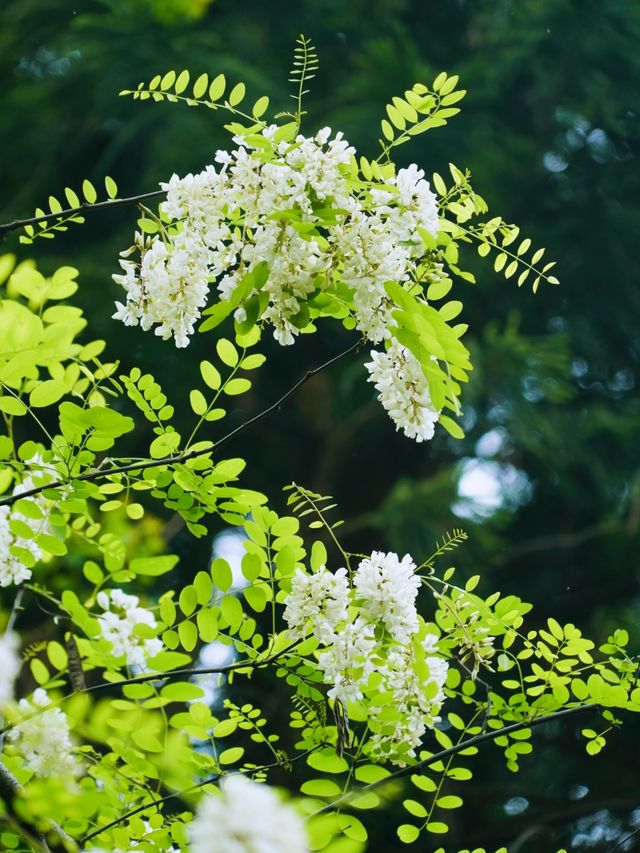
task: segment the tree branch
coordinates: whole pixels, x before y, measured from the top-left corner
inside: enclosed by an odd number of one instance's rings
[[[275,654],[263,659],[244,660],[217,667],[203,668],[191,668],[171,670],[164,672],[147,673],[118,681],[108,682],[103,682],[97,685],[87,687],[81,691],[74,691],[73,695],[79,692],[88,693],[111,687],[119,687],[176,677],[186,677],[213,674],[222,674],[243,669],[258,669],[271,664],[290,651],[297,645],[296,641]]]
[[[439,752],[412,765],[408,765],[381,779],[346,793],[320,809],[313,814],[319,814],[330,810],[337,806],[341,806],[358,797],[393,780],[419,771],[460,752],[514,732],[536,727],[546,723],[588,711],[596,710],[599,706],[595,704],[588,704],[560,710],[543,716],[521,721],[477,735]]]
[[[210,453],[229,441],[241,432],[276,411],[311,378],[343,358],[359,349],[362,341],[358,340],[355,344],[317,367],[309,370],[286,392],[273,404],[253,417],[242,423],[208,447],[194,449],[158,459],[146,459],[108,468],[97,468],[67,480],[59,480],[23,491],[18,494],[6,496],[0,499],[0,506],[10,506],[19,500],[37,495],[47,490],[61,488],[72,482],[95,481],[117,474],[135,472],[166,465],[179,464]]]
[[[77,207],[23,219],[17,219],[11,222],[0,225],[0,237],[10,231],[27,226],[71,217],[75,215],[81,215],[87,212],[97,210],[135,204],[166,195],[165,191],[159,190],[131,197],[110,199],[92,204],[87,202]]]

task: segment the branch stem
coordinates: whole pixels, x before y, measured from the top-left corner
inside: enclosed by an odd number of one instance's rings
[[[79,206],[24,219],[16,219],[11,222],[0,225],[0,237],[10,231],[30,225],[36,225],[44,222],[48,222],[58,219],[71,217],[75,215],[80,215],[97,210],[141,203],[141,202],[166,195],[165,191],[160,190],[125,198],[108,199],[104,201],[91,204],[87,202]]]
[[[349,800],[354,799],[393,780],[419,772],[429,766],[472,747],[475,747],[503,736],[588,711],[594,711],[599,707],[592,703],[563,709],[545,715],[524,720],[474,736],[439,752],[412,765],[408,765],[381,779],[356,789],[339,797],[313,814],[319,814],[347,804]]]

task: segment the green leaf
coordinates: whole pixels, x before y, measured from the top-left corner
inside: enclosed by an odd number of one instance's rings
[[[445,415],[440,415],[439,422],[448,433],[453,437],[457,439],[462,439],[465,435],[461,427],[449,417]]]
[[[189,83],[190,77],[189,71],[185,69],[186,70],[181,71],[176,80],[173,88],[176,94],[181,94],[187,87]]]
[[[209,84],[208,80],[208,76],[206,73],[202,73],[197,79],[193,86],[193,97],[196,99],[200,99],[204,95],[207,90]]]
[[[269,104],[269,100],[268,96],[261,96],[255,103],[252,110],[252,113],[255,118],[259,118],[265,113],[267,109]]]
[[[397,834],[399,838],[403,843],[410,844],[417,840],[420,834],[419,830],[416,826],[408,824],[402,824],[397,829]]]
[[[324,750],[312,753],[306,759],[308,765],[312,768],[321,772],[339,774],[345,772],[349,769],[348,763],[342,758],[337,755],[333,749],[322,749]]]
[[[221,752],[217,759],[221,765],[228,765],[236,763],[241,759],[244,754],[244,748],[240,747],[232,747]]]
[[[57,402],[64,395],[66,391],[64,383],[55,379],[51,379],[40,382],[30,393],[29,402],[32,407],[43,407],[51,405]]]
[[[228,340],[224,338],[220,338],[216,343],[216,350],[221,361],[226,365],[230,367],[235,367],[238,363],[239,358],[238,353],[234,345]]]
[[[246,88],[244,82],[240,82],[234,86],[229,95],[228,101],[231,106],[237,106],[243,99],[245,95]]]
[[[191,407],[195,414],[199,416],[204,416],[208,406],[206,399],[201,391],[194,389],[190,391],[189,398]]]
[[[200,370],[204,383],[212,390],[218,390],[221,385],[221,377],[219,372],[209,361],[203,360],[200,364]]]
[[[242,590],[245,599],[253,610],[257,612],[262,612],[265,610],[267,602],[267,596],[264,587],[260,586],[248,586]]]
[[[55,640],[48,643],[47,650],[48,658],[55,670],[62,671],[66,670],[68,663],[68,658],[67,653],[61,644]]]
[[[186,585],[181,591],[178,599],[180,608],[186,616],[190,616],[196,608],[198,602],[197,599],[197,594],[195,588],[191,585]]]
[[[199,571],[194,578],[193,585],[196,591],[198,603],[202,605],[208,604],[213,593],[213,585],[211,577],[207,572]]]
[[[426,830],[434,834],[446,834],[449,829],[447,824],[443,822],[439,822],[430,822],[426,824]]]
[[[166,574],[174,568],[180,558],[175,555],[159,555],[161,556],[135,558],[130,562],[129,567],[132,572],[136,575],[149,576],[160,576]],[[171,604],[165,604],[166,608]]]
[[[436,804],[439,808],[446,809],[454,809],[459,807],[464,803],[461,797],[454,795],[448,795],[439,798],[436,800]]]
[[[0,397],[0,410],[6,414],[16,416],[23,416],[28,410],[25,404],[16,397],[10,396],[5,397]]]
[[[173,651],[164,651],[148,660],[148,666],[155,671],[164,672],[181,669],[187,667],[192,663],[192,659],[189,655]]]
[[[220,99],[224,94],[226,86],[226,80],[224,74],[219,74],[213,80],[209,89],[209,99],[214,102]]]
[[[388,769],[379,765],[367,764],[356,768],[355,773],[355,778],[362,783],[367,784],[377,782],[389,776],[390,772]]]
[[[210,569],[213,582],[218,589],[224,592],[228,591],[231,587],[233,582],[233,575],[230,567],[227,561],[222,558],[216,558],[213,562]]]
[[[95,203],[97,199],[97,192],[94,186],[89,180],[85,179],[82,185],[82,192],[85,199],[89,204]]]
[[[341,792],[340,786],[332,780],[328,779],[312,779],[303,783],[300,788],[301,792],[309,796],[327,798],[339,796]]]
[[[30,662],[30,667],[33,677],[37,684],[41,685],[46,683],[49,679],[49,671],[43,662],[38,658],[33,658]]]
[[[238,377],[230,380],[226,383],[223,389],[224,393],[230,396],[236,396],[245,393],[250,389],[252,384],[250,380],[245,378]]]
[[[415,800],[411,799],[405,799],[403,802],[403,807],[412,815],[419,818],[423,818],[427,816],[427,810],[422,804]]]
[[[196,613],[196,622],[201,640],[206,643],[213,642],[218,635],[217,612],[214,608],[203,607]]]
[[[105,176],[104,180],[105,188],[108,198],[113,199],[117,198],[117,185],[113,178],[109,176]]]
[[[146,752],[159,753],[164,751],[163,743],[148,729],[144,728],[133,729],[131,733],[131,738],[138,747]]]
[[[149,450],[150,454],[153,459],[160,459],[164,457],[173,455],[179,446],[181,438],[179,433],[173,431],[164,433],[152,441]]]
[[[195,624],[190,621],[183,621],[178,626],[178,633],[181,645],[184,647],[187,652],[193,651],[198,641],[198,631]]]

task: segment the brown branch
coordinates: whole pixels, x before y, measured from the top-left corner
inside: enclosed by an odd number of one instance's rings
[[[87,202],[80,205],[80,206],[29,218],[17,219],[5,224],[0,224],[0,237],[10,231],[30,225],[34,225],[44,222],[81,215],[89,211],[135,204],[165,195],[165,191],[159,190],[131,197],[124,198],[110,199],[92,204]]]
[[[59,480],[11,495],[0,498],[0,506],[10,506],[19,500],[37,495],[47,490],[61,488],[73,482],[94,481],[117,474],[141,471],[166,465],[180,464],[194,458],[206,455],[217,449],[243,431],[279,409],[301,387],[314,376],[348,355],[358,350],[362,342],[358,340],[355,344],[317,367],[309,370],[286,392],[276,402],[253,417],[242,423],[208,447],[194,449],[158,459],[146,459],[108,468],[97,468],[79,475],[69,480]]]

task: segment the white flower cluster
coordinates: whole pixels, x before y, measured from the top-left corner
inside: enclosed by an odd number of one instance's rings
[[[17,635],[12,632],[6,632],[0,639],[0,711],[13,697],[13,686],[21,665],[20,659],[18,654],[19,644]]]
[[[257,292],[239,294],[240,283],[261,263],[268,265],[268,276],[261,289],[265,299],[261,306],[262,318],[273,325],[275,338],[283,345],[290,344],[309,320],[306,302],[334,284],[346,285],[351,293],[356,326],[372,344],[391,343],[387,353],[372,353],[373,363],[403,376],[382,400],[397,425],[419,441],[430,438],[439,413],[434,410],[418,360],[392,340],[393,304],[384,287],[387,282],[403,283],[411,280],[417,264],[425,259],[426,249],[420,232],[436,236],[439,228],[437,201],[422,171],[412,165],[382,182],[349,184],[348,165],[356,151],[338,133],[333,139],[327,127],[311,139],[300,135],[292,142],[282,140],[275,124],[251,137],[233,137],[238,146],[234,151],[218,151],[214,162],[198,174],[172,178],[161,185],[168,197],[160,206],[163,221],[159,223],[160,232],[150,237],[137,233],[135,241],[141,256],[139,262],[129,259],[130,250],[119,260],[124,272],[112,278],[126,290],[126,302],[117,302],[114,317],[129,325],[138,325],[166,339],[173,337],[178,347],[185,347],[207,301],[210,281],[217,281],[221,300],[236,299],[236,319],[246,319],[245,302]]]
[[[351,191],[344,172],[355,150],[338,134],[331,140],[331,130],[325,127],[312,139],[300,135],[292,142],[278,141],[278,127],[271,126],[255,137],[234,137],[239,147],[232,152],[218,151],[215,159],[220,168],[210,164],[203,172],[181,178],[175,175],[161,187],[168,192],[160,211],[174,226],[150,240],[137,235],[136,241],[143,254],[139,265],[125,256],[120,262],[125,274],[113,277],[127,292],[126,304],[116,303],[116,317],[128,324],[154,330],[165,339],[173,335],[178,347],[186,346],[207,297],[209,279],[220,279],[218,287],[222,299],[230,299],[244,275],[262,261],[269,265],[269,277],[264,287],[270,301],[262,317],[273,324],[275,337],[281,344],[291,344],[299,329],[293,321],[311,294],[339,279],[353,291],[358,326],[373,343],[388,338],[389,302],[383,287],[385,281],[406,282],[415,263],[426,252],[418,229],[437,235],[438,215],[436,200],[422,172],[412,165],[372,191]],[[333,210],[333,218],[323,222],[322,210]]]
[[[432,728],[439,719],[438,714],[444,698],[443,688],[448,669],[447,661],[438,654],[436,636],[422,631],[415,604],[420,583],[415,564],[408,554],[401,561],[395,553],[372,552],[371,557],[361,560],[350,587],[344,568],[333,574],[324,567],[309,576],[298,570],[294,575],[284,614],[292,640],[301,640],[310,633],[319,641],[318,665],[323,674],[325,683],[332,684],[328,696],[345,703],[361,700],[366,694],[370,703],[369,726],[374,733],[370,747],[372,755],[401,763],[409,756],[413,756],[427,728]]]
[[[30,562],[36,563],[43,557],[43,551],[33,538],[15,533],[11,528],[11,522],[16,522],[20,525],[25,525],[35,535],[41,533],[50,533],[51,529],[47,519],[50,502],[40,494],[29,499],[38,508],[41,518],[35,519],[5,505],[0,506],[0,587],[6,587],[13,584],[18,585],[31,578],[32,572],[20,555],[20,551],[31,554]],[[43,463],[38,457],[30,461],[35,470],[28,474],[14,488],[13,495],[18,496],[35,487],[43,485],[51,479],[48,473],[36,468]]]
[[[222,779],[220,796],[210,795],[204,797],[200,802],[196,816],[191,825],[190,853],[210,853],[215,849],[216,853],[307,853],[308,845],[303,820],[290,805],[284,804],[269,786],[251,781],[239,774]]]
[[[22,698],[19,703],[21,718],[6,734],[7,739],[13,743],[17,752],[22,756],[35,775],[41,777],[56,777],[76,774],[81,768],[71,751],[72,745],[67,717],[60,709],[51,707],[49,698],[44,688],[36,688],[30,701]]]
[[[371,361],[365,365],[369,372],[369,381],[373,382],[378,394],[378,398],[396,425],[397,430],[401,428],[408,437],[420,442],[431,439],[440,414],[432,404],[428,383],[419,361],[408,349],[394,340],[386,351],[371,351]]]
[[[116,657],[124,657],[127,664],[131,666],[144,666],[149,658],[159,653],[163,649],[162,641],[157,638],[143,638],[136,633],[136,626],[143,625],[156,628],[156,620],[152,612],[139,606],[139,598],[125,593],[119,589],[106,590],[100,591],[97,596],[98,604],[106,611],[98,616],[98,621],[103,638],[112,644],[111,653]]]

